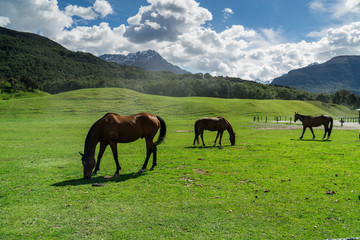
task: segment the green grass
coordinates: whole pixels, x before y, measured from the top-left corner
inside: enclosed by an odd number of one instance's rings
[[[333,130],[331,141],[320,141],[323,132],[321,128],[314,130],[318,140],[312,142],[310,132],[306,132],[303,140],[298,140],[302,129],[263,130],[251,120],[254,115],[271,116],[291,116],[295,111],[306,114],[329,114],[333,116],[357,116],[355,111],[336,105],[324,105],[318,102],[200,98],[176,98],[146,95],[123,89],[86,89],[61,94],[35,98],[0,101],[0,239],[216,239],[318,239],[360,237],[359,185],[360,173],[358,130]],[[145,155],[145,142],[141,140],[127,144],[118,144],[120,163],[122,167],[121,176],[115,179],[104,178],[115,173],[115,165],[110,149],[106,150],[98,176],[83,181],[80,157],[87,132],[93,123],[107,112],[129,114],[145,111],[159,115],[166,121],[168,128],[166,142],[158,147],[158,165],[154,171],[148,171],[139,176],[135,173],[141,168]],[[237,135],[236,146],[230,146],[228,134],[224,134],[222,150],[217,147],[192,147],[194,122],[199,116],[225,116],[232,124]],[[212,132],[206,132],[204,137],[207,145],[211,146],[216,134]],[[93,187],[91,183],[103,183],[104,187]]]

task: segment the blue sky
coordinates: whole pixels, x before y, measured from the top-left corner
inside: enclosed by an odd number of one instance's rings
[[[150,49],[156,50],[168,61],[192,72],[206,72],[216,75],[231,76],[251,80],[271,80],[293,69],[303,67],[315,62],[324,62],[337,55],[360,55],[360,0],[186,0],[57,0],[40,0],[36,1],[20,0],[1,0],[0,5],[0,25],[14,30],[31,32],[43,35],[74,51],[84,51],[99,55],[107,53],[119,53],[123,54]]]

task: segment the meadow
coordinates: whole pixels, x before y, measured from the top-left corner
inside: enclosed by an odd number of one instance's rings
[[[315,102],[274,100],[225,99],[193,97],[179,98],[140,94],[130,90],[112,88],[108,89],[87,89],[40,97],[0,101],[0,239],[331,239],[360,237],[360,193],[359,130],[334,128],[329,141],[321,141],[323,128],[315,129],[316,139],[312,141],[310,131],[305,132],[304,140],[299,140],[302,131],[300,126],[290,128],[288,124],[260,123],[253,122],[253,116],[291,116],[295,111],[305,114],[329,114],[334,117],[347,116],[356,116],[357,112],[342,106]],[[85,137],[92,124],[108,112],[114,112],[124,115],[135,113],[145,111],[161,116],[167,122],[167,134],[165,142],[158,146],[158,166],[153,170],[137,175],[145,157],[145,141],[141,140],[126,144],[118,144],[120,162],[122,169],[118,178],[111,178],[115,171],[115,165],[110,148],[106,149],[98,175],[88,180],[84,180],[79,152],[83,152]],[[228,119],[236,132],[236,146],[230,146],[228,134],[224,133],[223,148],[211,146],[217,133],[205,132],[204,137],[207,147],[192,147],[194,122],[197,118],[205,116],[215,117],[220,115]],[[92,186],[96,182],[103,186]]]

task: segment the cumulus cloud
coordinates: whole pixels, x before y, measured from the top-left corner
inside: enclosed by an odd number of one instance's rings
[[[207,21],[212,20],[212,15],[207,9],[200,7],[198,3],[194,0],[148,0],[149,5],[141,7],[136,15],[128,19],[129,26],[127,28],[125,35],[129,40],[137,43],[141,43],[151,41],[168,41],[172,42],[177,40],[182,33],[191,32],[195,28],[199,27]]]
[[[212,15],[207,9],[203,8],[194,0],[148,0],[148,5],[140,7],[138,13],[128,19],[128,25],[122,24],[117,27],[111,27],[108,23],[104,22],[91,26],[78,26],[74,24],[73,16],[77,16],[87,20],[106,16],[114,13],[110,4],[104,0],[97,0],[92,6],[84,7],[69,5],[64,10],[60,10],[56,1],[40,0],[35,1],[21,0],[1,0],[0,5],[0,26],[5,25],[15,30],[35,32],[47,36],[72,50],[90,52],[96,55],[107,53],[123,53],[134,52],[153,48],[169,61],[195,72],[208,72],[214,75],[232,76],[252,80],[270,80],[283,74],[295,68],[303,67],[315,62],[323,62],[337,55],[350,54],[360,54],[360,21],[353,21],[334,27],[325,28],[308,34],[317,38],[313,42],[305,41],[288,43],[282,35],[283,29],[252,29],[239,24],[231,26],[220,32],[215,31],[208,23],[212,20]],[[331,17],[345,19],[344,11],[355,14],[358,10],[358,0],[337,0],[336,4],[327,0],[315,0],[308,6],[314,11],[323,12]],[[336,11],[339,3],[348,4],[353,7],[344,7],[343,12]]]
[[[92,20],[97,18],[99,16],[94,12],[92,7],[86,7],[88,8],[71,5],[68,5],[65,9],[65,14],[67,14],[69,16],[78,16],[86,20]]]
[[[55,36],[65,28],[72,27],[73,19],[60,10],[57,4],[57,1],[39,0],[35,1],[21,0],[0,0],[0,16],[6,17],[8,20],[8,27],[21,31],[27,31],[31,32],[40,33],[46,36],[53,37]]]
[[[100,13],[103,18],[110,14],[113,14],[114,12],[114,11],[109,3],[105,0],[96,0],[93,7],[96,12]]]
[[[86,20],[93,20],[99,17],[97,13],[100,13],[101,17],[103,18],[110,14],[113,14],[114,12],[110,4],[105,0],[96,0],[93,6],[87,7],[83,7],[74,5],[70,5],[66,6],[65,11],[66,14],[70,16],[77,16],[82,18]]]

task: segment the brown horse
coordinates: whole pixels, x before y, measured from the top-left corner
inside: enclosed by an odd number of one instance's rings
[[[93,124],[88,133],[85,141],[84,154],[81,154],[85,179],[89,179],[93,175],[97,174],[102,156],[107,146],[110,145],[116,165],[116,170],[114,177],[118,176],[121,169],[118,159],[117,143],[125,143],[132,142],[140,138],[145,138],[146,144],[146,159],[139,173],[141,173],[145,170],[151,154],[153,153],[153,164],[150,170],[153,170],[156,165],[157,144],[158,145],[163,142],[166,134],[166,125],[164,120],[158,116],[147,113],[140,113],[128,116],[123,116],[113,113],[108,113]],[[100,149],[98,154],[96,166],[93,174],[92,171],[95,165],[95,148],[99,141],[100,143]],[[160,133],[157,141],[154,144],[153,140],[159,128],[160,128]]]
[[[317,127],[323,125],[325,129],[325,133],[323,137],[323,141],[325,138],[326,134],[328,134],[327,140],[328,140],[331,134],[332,129],[333,125],[333,119],[329,116],[322,115],[320,116],[307,116],[299,114],[295,112],[294,121],[300,120],[302,123],[303,127],[303,131],[301,136],[300,139],[302,139],[304,134],[307,127],[309,127],[312,133],[313,137],[314,140],[315,138],[315,136],[312,127]]]
[[[203,146],[205,146],[204,139],[203,141],[203,136],[204,130],[214,131],[218,131],[217,134],[216,138],[214,142],[214,146],[216,145],[216,141],[220,135],[219,145],[221,146],[221,142],[223,133],[226,129],[230,135],[230,139],[231,145],[235,145],[235,134],[231,125],[225,118],[221,117],[213,118],[205,117],[203,118],[197,119],[195,123],[195,138],[193,144],[195,147],[195,142],[199,143],[199,135],[201,135],[201,139],[203,144]]]

